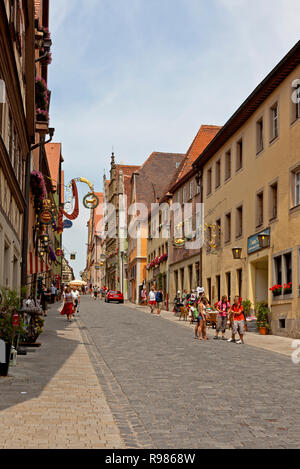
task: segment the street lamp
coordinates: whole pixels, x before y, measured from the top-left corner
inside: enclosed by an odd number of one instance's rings
[[[259,234],[258,237],[259,245],[261,249],[266,248],[270,246],[270,235],[266,234]]]
[[[242,259],[241,254],[242,256],[242,248],[235,247],[232,249],[233,257],[236,260],[240,260]]]

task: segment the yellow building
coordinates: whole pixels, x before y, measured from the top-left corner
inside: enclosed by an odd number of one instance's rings
[[[207,225],[218,226],[221,230],[220,241],[217,248],[212,248],[209,239],[203,247],[202,266],[204,288],[213,303],[225,293],[232,298],[237,294],[252,301],[253,308],[258,301],[267,301],[271,309],[271,333],[300,338],[300,132],[300,41],[295,46],[245,101],[195,162],[194,168],[198,170],[203,180],[203,200],[205,204],[205,221]],[[291,283],[291,288],[282,288],[275,294],[269,289],[277,284],[283,285]],[[239,259],[234,259],[233,248],[237,248],[234,255]],[[207,235],[213,237],[211,230]]]

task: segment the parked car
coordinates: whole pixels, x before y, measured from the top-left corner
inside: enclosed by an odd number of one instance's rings
[[[113,302],[124,303],[124,298],[123,294],[119,291],[110,291],[112,290],[108,291],[106,295],[105,302],[108,303]]]

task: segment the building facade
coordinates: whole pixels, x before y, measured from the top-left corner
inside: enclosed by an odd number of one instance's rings
[[[180,165],[184,155],[175,153],[168,153],[154,152],[148,158],[142,166],[132,176],[131,180],[130,211],[128,219],[129,266],[128,264],[129,288],[129,298],[132,302],[139,303],[141,300],[141,293],[143,289],[147,284],[147,259],[152,255],[148,250],[148,218],[151,214],[153,204],[158,204],[162,196],[166,191]],[[158,232],[156,237],[160,237],[160,232]],[[151,282],[149,277],[148,282]]]
[[[300,135],[300,41],[252,93],[225,125],[208,147],[201,154],[194,165],[194,169],[203,174],[203,195],[205,206],[205,218],[209,226],[218,226],[220,230],[220,242],[216,249],[212,249],[210,244],[204,247],[202,262],[204,288],[213,303],[226,293],[232,300],[235,295],[250,299],[253,310],[259,301],[267,302],[271,310],[270,324],[272,333],[300,338]]]
[[[48,67],[51,62],[51,35],[49,29],[49,0],[35,0],[34,5],[34,87],[34,126],[35,132],[34,143],[27,158],[26,173],[26,196],[27,208],[24,220],[24,231],[25,235],[23,245],[22,283],[32,295],[39,294],[39,286],[42,282],[49,288],[52,282],[60,286],[62,269],[60,253],[61,247],[61,237],[55,233],[56,221],[63,194],[63,189],[61,185],[62,177],[61,173],[62,165],[61,144],[57,143],[47,147],[47,143],[51,142],[54,130],[49,128],[50,122],[49,117],[51,92],[48,88]],[[50,133],[50,138],[46,137]]]
[[[127,220],[127,202],[130,196],[130,182],[132,174],[138,170],[139,166],[124,165],[116,164],[114,154],[112,154],[111,160],[110,177],[110,181],[108,185],[104,176],[103,184],[106,189],[105,198],[105,249],[106,260],[105,265],[105,273],[106,285],[108,289],[122,291],[126,300],[128,296],[127,267],[128,262],[127,251],[128,247],[126,226]]]
[[[88,281],[91,285],[101,287],[105,285],[105,267],[104,269],[105,262],[103,256],[105,254],[104,249],[105,240],[104,237],[103,214],[103,193],[95,193],[99,200],[99,204],[96,209],[92,210],[91,211],[90,219],[88,223],[88,240],[87,263],[86,271],[88,274]]]
[[[169,200],[173,208],[177,206],[179,210],[172,210],[170,219],[171,221],[171,231],[172,241],[170,245],[169,261],[170,277],[169,294],[172,301],[179,290],[182,293],[186,290],[190,292],[202,284],[202,249],[199,242],[201,234],[200,229],[202,221],[202,213],[200,205],[202,202],[201,181],[198,177],[198,172],[193,168],[193,164],[199,155],[213,139],[220,130],[220,126],[208,125],[202,125],[190,147],[181,166],[175,183],[168,189],[173,198]]]
[[[0,285],[4,287],[19,290],[21,282],[22,246],[24,236],[23,229],[24,214],[26,209],[25,192],[25,177],[27,156],[30,151],[30,146],[34,139],[34,31],[34,6],[33,1],[8,1],[0,1]]]

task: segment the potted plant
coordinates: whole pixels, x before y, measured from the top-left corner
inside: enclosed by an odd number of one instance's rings
[[[279,296],[282,294],[282,289],[283,289],[282,285],[275,285],[270,288],[270,291],[272,291],[274,297]]]
[[[18,326],[14,327],[13,322],[13,315],[17,313],[20,307],[20,298],[16,292],[8,289],[0,288],[0,340],[5,343],[5,362],[0,364],[0,376],[7,376],[9,367],[11,348],[14,342],[14,338],[19,334],[22,334],[24,330],[22,321],[20,321]]]
[[[250,312],[252,304],[250,300],[249,299],[245,299],[247,300],[242,301],[243,311],[244,311],[245,319],[250,315]],[[247,332],[247,321],[245,324],[245,329]]]
[[[292,282],[287,283],[289,284],[284,284],[284,286],[283,291],[284,295],[288,295],[292,294]]]
[[[263,301],[262,302],[258,302],[256,305],[257,327],[260,334],[261,335],[267,335],[267,334],[269,330],[269,318],[270,310],[267,303]]]

